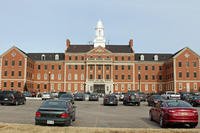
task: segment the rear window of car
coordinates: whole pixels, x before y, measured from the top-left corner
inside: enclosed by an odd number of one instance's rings
[[[169,108],[170,107],[192,107],[189,103],[182,101],[178,100],[174,100],[176,101],[168,101],[166,102]]]
[[[46,107],[55,108],[65,108],[66,106],[66,102],[64,101],[47,101],[43,102],[43,103],[41,107],[45,107],[44,108]]]

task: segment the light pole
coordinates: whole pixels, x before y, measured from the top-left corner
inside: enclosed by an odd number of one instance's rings
[[[141,92],[141,85],[140,84],[141,76],[140,72],[138,72],[138,76],[139,84],[139,92]]]
[[[83,84],[84,89],[84,93],[86,93],[86,87],[85,89],[86,83]]]
[[[51,76],[50,78],[51,72],[49,70],[49,77],[48,75],[49,79],[49,83],[48,92],[50,92],[50,80]]]

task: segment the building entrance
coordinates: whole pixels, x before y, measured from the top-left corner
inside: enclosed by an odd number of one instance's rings
[[[94,93],[105,94],[105,85],[103,84],[104,85],[100,84],[95,84],[94,87]]]

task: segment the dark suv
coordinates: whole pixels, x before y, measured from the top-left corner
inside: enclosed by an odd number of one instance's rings
[[[126,105],[136,105],[140,106],[140,101],[139,94],[135,92],[129,92],[124,95],[123,104]]]
[[[25,104],[26,101],[25,97],[21,92],[17,91],[2,91],[0,94],[0,103],[1,105],[8,104],[15,104],[13,105]]]

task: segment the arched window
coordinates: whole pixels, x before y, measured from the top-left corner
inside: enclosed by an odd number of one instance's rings
[[[59,60],[59,55],[57,53],[55,56],[55,60]]]
[[[45,55],[43,54],[42,53],[41,60],[45,60]]]
[[[158,55],[154,55],[154,60],[157,61],[158,61]]]
[[[143,61],[144,61],[144,55],[140,55],[140,60]]]

